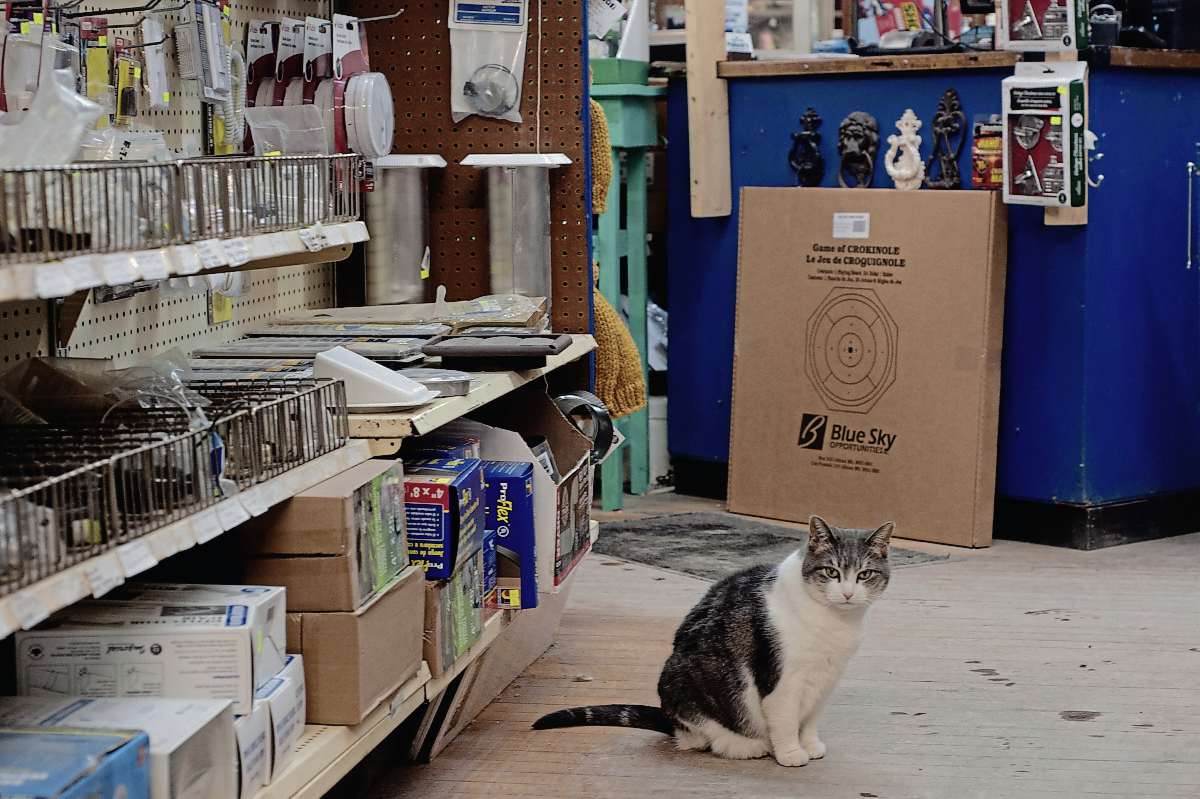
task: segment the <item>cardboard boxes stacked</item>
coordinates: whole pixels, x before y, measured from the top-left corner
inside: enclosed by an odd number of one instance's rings
[[[288,651],[303,655],[306,674],[308,722],[320,724],[356,725],[419,670],[422,657],[423,582],[420,569],[408,565],[404,525],[403,470],[400,461],[372,460],[348,470],[300,494],[243,527],[243,543],[248,554],[247,579],[286,586],[288,593],[286,635]]]

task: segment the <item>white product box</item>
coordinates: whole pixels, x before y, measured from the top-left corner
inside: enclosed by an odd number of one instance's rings
[[[240,780],[240,796],[244,798],[253,796],[255,792],[269,782],[271,757],[271,732],[269,707],[256,704],[252,712],[235,718],[234,726],[238,750],[238,765]]]
[[[0,697],[0,724],[15,725],[79,727],[93,729],[142,729],[148,734],[150,742],[151,799],[228,799],[237,795],[236,746],[232,712],[227,701],[144,698],[121,698],[103,699],[28,697]]]
[[[251,658],[255,643],[247,605],[197,605],[107,601],[78,603],[52,618],[50,625],[16,635],[17,691],[20,695],[43,696],[204,698],[232,701],[237,715],[251,712],[255,684]]]
[[[239,585],[148,583],[132,582],[120,587],[105,598],[165,605],[192,606],[245,606],[253,639],[253,669],[256,689],[263,685],[283,668],[286,649],[286,590],[282,587]]]
[[[255,693],[255,709],[266,708],[269,712],[272,735],[271,758],[268,783],[278,777],[291,759],[297,747],[304,728],[306,715],[306,692],[302,657],[298,655],[286,655],[286,664],[279,674]]]

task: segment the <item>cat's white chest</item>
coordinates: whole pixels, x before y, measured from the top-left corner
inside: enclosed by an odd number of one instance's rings
[[[769,601],[770,617],[775,629],[780,658],[780,689],[793,696],[793,701],[805,709],[814,707],[828,696],[840,678],[849,660],[858,648],[862,632],[862,615],[842,614],[810,603],[788,601],[778,596],[775,602]]]

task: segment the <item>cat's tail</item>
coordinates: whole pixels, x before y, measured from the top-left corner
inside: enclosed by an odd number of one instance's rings
[[[672,721],[660,708],[643,705],[620,704],[580,707],[562,710],[545,715],[533,723],[533,729],[539,730],[586,726],[624,727],[642,729],[659,732],[668,735],[674,735],[676,726]]]

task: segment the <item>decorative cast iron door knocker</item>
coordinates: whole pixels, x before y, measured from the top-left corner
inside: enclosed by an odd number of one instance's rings
[[[931,124],[933,132],[933,150],[927,165],[925,183],[930,189],[957,189],[961,187],[961,177],[958,165],[958,160],[964,146],[966,135],[965,115],[957,91],[948,88],[942,96]]]
[[[819,150],[821,136],[817,129],[823,121],[811,106],[800,118],[801,132],[791,134],[793,141],[788,160],[797,177],[797,186],[817,187],[823,178],[824,170],[824,162]]]
[[[920,155],[921,136],[917,134],[923,124],[911,109],[907,109],[896,123],[899,135],[893,134],[888,137],[889,147],[885,154],[884,163],[887,172],[892,178],[898,190],[914,190],[920,188],[925,175],[925,167]]]
[[[848,115],[842,122],[839,128],[838,152],[841,157],[838,174],[838,183],[843,187],[853,187],[864,188],[872,185],[875,162],[879,146],[879,129],[876,119],[866,112],[856,111]]]

